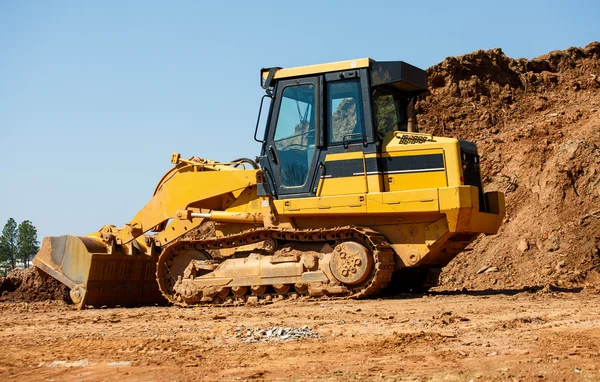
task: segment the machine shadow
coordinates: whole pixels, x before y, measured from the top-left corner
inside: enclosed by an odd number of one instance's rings
[[[422,298],[426,296],[492,296],[499,295],[512,296],[524,293],[528,293],[532,294],[540,292],[572,293],[579,293],[585,288],[581,287],[560,287],[552,285],[535,285],[533,286],[527,286],[519,288],[483,289],[471,289],[463,288],[459,290],[445,291],[410,292],[394,290],[394,288],[386,289],[380,296],[380,298],[393,300],[412,299]]]

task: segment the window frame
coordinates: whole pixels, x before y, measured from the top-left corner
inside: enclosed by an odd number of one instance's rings
[[[317,86],[311,83],[303,83],[299,82],[287,84],[281,88],[280,98],[278,103],[277,116],[273,126],[272,142],[276,152],[278,164],[278,173],[280,182],[280,187],[291,188],[303,188],[309,180],[309,176],[311,172],[311,167],[315,153],[317,128],[316,130],[317,118],[316,114],[318,99],[317,90]],[[311,131],[310,126],[314,126],[313,133],[313,153],[310,159],[307,157],[303,183],[295,185],[287,185],[283,182],[286,178],[282,173],[282,159],[280,154],[284,152],[283,147],[296,146],[302,146],[302,144],[292,143],[278,147],[277,143],[283,140],[291,139],[307,135],[307,143],[303,153],[307,155],[310,149],[310,144],[308,137]],[[296,133],[295,131],[288,135],[276,139],[280,126],[279,122],[282,115],[282,108],[286,99],[289,99],[297,102],[301,102],[305,105],[309,106],[309,111],[306,116],[308,117],[304,123],[307,123],[308,128],[306,132]],[[312,104],[293,98],[284,96],[287,89],[295,87],[312,87],[312,92],[313,100]],[[302,118],[300,116],[298,123],[303,123]],[[302,143],[303,138],[299,139]]]
[[[378,116],[378,112],[376,104],[376,98],[374,94],[376,90],[384,91],[387,95],[391,95],[394,103],[394,107],[396,122],[396,131],[405,131],[403,130],[398,130],[401,124],[405,124],[408,122],[408,118],[405,114],[403,119],[400,118],[402,112],[406,113],[406,110],[402,110],[402,106],[406,107],[408,104],[410,96],[410,93],[402,91],[392,87],[384,85],[380,85],[373,88],[372,96],[371,100],[371,104],[373,115],[373,127],[375,131],[376,137],[378,137],[378,126],[379,122],[377,118]],[[401,103],[401,99],[407,100],[405,104]]]
[[[272,104],[272,112],[270,116],[266,137],[259,160],[265,172],[267,177],[272,179],[273,188],[272,192],[277,199],[283,199],[305,197],[311,196],[315,180],[317,164],[319,159],[319,149],[322,145],[323,139],[322,135],[323,117],[323,89],[324,87],[322,75],[302,78],[281,80],[277,82],[274,90],[275,100]],[[274,139],[281,109],[282,96],[285,89],[291,86],[306,85],[315,85],[315,103],[311,114],[315,124],[315,149],[311,160],[308,164],[308,172],[304,184],[299,186],[286,186],[282,183],[280,171],[280,164]]]
[[[360,79],[360,95],[362,102],[361,108],[363,115],[363,141],[361,146],[358,141],[352,143],[346,147],[342,144],[337,144],[329,145],[327,151],[330,152],[342,152],[362,150],[366,152],[376,152],[377,148],[373,145],[377,142],[374,130],[374,126],[371,101],[371,78],[369,68],[359,68],[361,69],[343,71],[328,73],[324,74],[325,83],[322,88],[325,90],[327,83],[337,81],[352,79],[356,78]],[[329,110],[323,110],[322,141],[325,145],[327,141],[325,134],[328,128],[326,125],[327,116],[325,115]],[[327,108],[327,94],[323,94],[323,109]]]
[[[361,80],[356,76],[349,78],[340,78],[333,80],[327,81],[325,88],[326,90],[324,99],[325,103],[324,107],[326,114],[325,118],[326,128],[325,141],[328,146],[337,146],[342,145],[346,146],[366,142],[367,135],[366,132],[366,121],[363,108],[364,103],[361,89],[362,87]],[[356,84],[356,93],[355,105],[357,124],[360,124],[360,133],[353,133],[357,135],[360,134],[360,137],[353,138],[346,140],[345,138],[352,134],[347,134],[340,140],[333,140],[333,128],[332,124],[333,120],[333,115],[337,109],[334,110],[333,105],[333,99],[331,96],[330,86],[334,86],[341,83],[348,83],[352,82]]]

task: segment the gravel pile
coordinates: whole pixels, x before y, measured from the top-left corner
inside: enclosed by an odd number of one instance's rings
[[[260,328],[248,329],[244,327],[239,327],[235,329],[235,337],[246,343],[253,343],[271,341],[290,341],[305,338],[318,338],[318,333],[314,331],[305,325],[305,326],[299,328],[274,326],[267,328]]]

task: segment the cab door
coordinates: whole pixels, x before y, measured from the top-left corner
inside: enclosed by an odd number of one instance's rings
[[[320,153],[319,166],[321,170],[320,182],[315,196],[328,196],[362,194],[369,192],[370,178],[377,178],[372,191],[378,191],[379,180],[376,168],[368,169],[368,165],[375,161],[377,146],[373,137],[369,102],[370,98],[368,77],[366,71],[351,71],[330,73],[325,75],[325,102],[324,106],[325,122],[325,144]]]
[[[260,158],[261,166],[267,169],[267,176],[271,182],[271,187],[275,197],[280,199],[313,196],[315,179],[317,156],[317,138],[320,134],[321,118],[321,95],[320,76],[295,80],[285,80],[278,83],[276,90],[275,103],[273,107],[274,112],[270,119],[268,129]]]

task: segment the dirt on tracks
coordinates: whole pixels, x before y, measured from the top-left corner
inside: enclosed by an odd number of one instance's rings
[[[149,307],[130,309],[95,309],[78,311],[60,301],[0,303],[0,342],[4,351],[0,361],[0,380],[161,380],[180,381],[203,380],[278,380],[371,381],[410,380],[482,381],[497,380],[537,381],[542,380],[595,381],[600,379],[600,295],[594,290],[565,289],[530,292],[518,290],[481,291],[456,294],[450,292],[420,296],[399,295],[377,300],[300,302],[284,301],[266,306],[223,308],[205,308]]]

